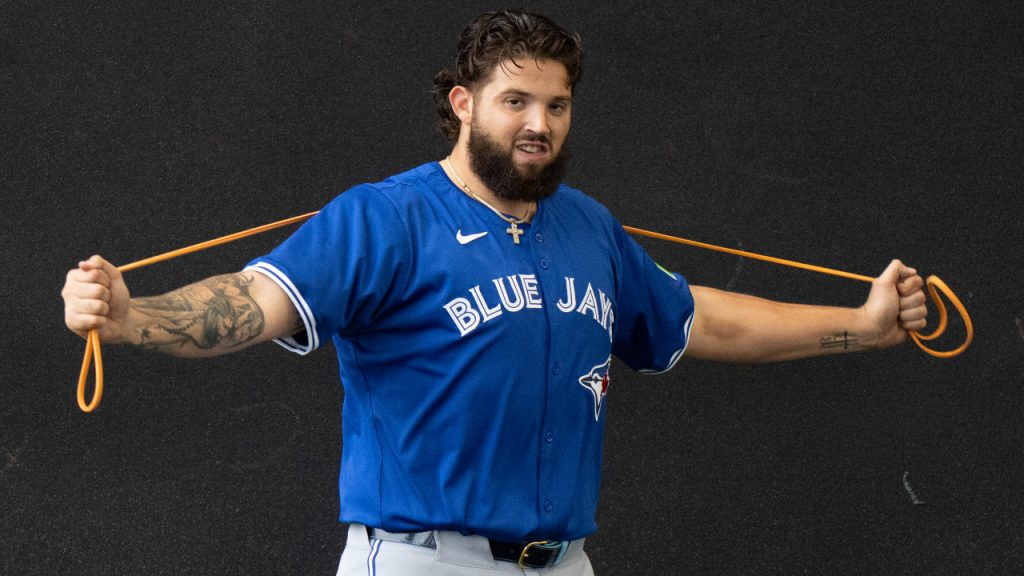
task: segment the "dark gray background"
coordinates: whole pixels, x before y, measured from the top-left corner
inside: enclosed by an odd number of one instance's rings
[[[1014,2],[700,2],[540,3],[538,7],[583,36],[587,61],[574,106],[572,183],[605,202],[623,223],[874,276],[895,256],[947,280],[972,312],[978,333],[972,349],[955,360],[935,360],[910,345],[878,353],[759,366],[683,362],[669,374],[645,378],[617,367],[611,390],[599,532],[587,544],[598,574],[1015,574],[1024,569],[1022,430],[1024,347],[1020,293],[1022,105],[1024,8]],[[0,322],[0,574],[334,574],[344,535],[336,520],[341,388],[330,349],[302,359],[270,345],[210,361],[186,361],[107,346],[107,391],[98,412],[80,413],[73,396],[83,342],[64,329],[59,294],[65,270],[93,252],[122,263],[317,208],[339,191],[445,155],[428,92],[432,75],[452,59],[458,32],[486,3],[325,2],[32,2],[0,1],[0,261],[5,309]],[[790,301],[860,305],[868,285],[644,239],[655,259],[698,283]],[[241,265],[285,237],[283,231],[127,274],[134,294],[154,294]],[[955,320],[942,347],[959,343],[963,326]]]

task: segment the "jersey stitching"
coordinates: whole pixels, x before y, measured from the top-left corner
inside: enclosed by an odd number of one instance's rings
[[[401,187],[406,188],[410,186],[408,184],[395,182],[384,186],[375,187],[375,189],[387,202],[394,212],[398,221],[401,223],[404,235],[406,253],[409,259],[403,271],[404,273],[403,283],[399,292],[403,293],[407,293],[412,280],[412,271],[416,265],[414,261],[416,257],[408,225],[396,203],[388,194],[384,193],[385,190]],[[380,311],[379,309],[372,320],[376,320],[379,315]]]
[[[375,400],[371,384],[362,365],[360,356],[356,349],[360,337],[352,337],[353,351],[352,355],[356,369],[359,373],[359,381],[363,383],[368,401],[370,420],[378,453],[377,455],[378,461],[377,481],[376,482],[378,493],[377,516],[377,526],[383,526],[384,505],[383,468],[384,456],[380,430],[378,428],[376,415]]]

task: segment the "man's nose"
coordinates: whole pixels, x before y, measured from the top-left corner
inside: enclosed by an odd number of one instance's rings
[[[524,128],[529,132],[547,136],[550,132],[548,113],[544,106],[535,106],[530,108]]]

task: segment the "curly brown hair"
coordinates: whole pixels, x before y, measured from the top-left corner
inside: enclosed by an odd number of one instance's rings
[[[439,129],[452,144],[457,141],[461,122],[455,114],[448,99],[450,91],[458,84],[473,89],[479,81],[487,77],[495,67],[511,59],[513,63],[522,58],[552,59],[562,63],[568,71],[570,91],[575,87],[582,74],[582,55],[581,40],[578,34],[569,32],[544,16],[517,9],[482,13],[464,29],[461,35],[453,73],[447,67],[436,74],[433,81],[433,94],[440,117]]]

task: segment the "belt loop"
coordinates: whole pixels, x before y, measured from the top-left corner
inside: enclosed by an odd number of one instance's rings
[[[563,560],[565,556],[568,552],[569,548],[572,543],[571,541],[562,541],[561,543],[559,552],[555,559],[551,565],[554,566],[559,564]]]

